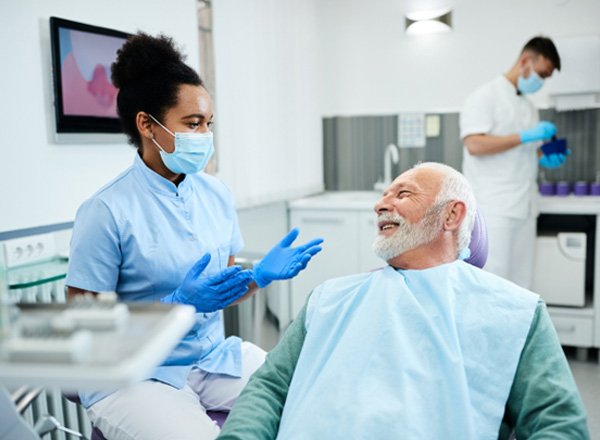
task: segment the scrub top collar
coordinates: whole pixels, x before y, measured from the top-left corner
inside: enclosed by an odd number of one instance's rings
[[[184,178],[178,185],[160,175],[148,167],[141,158],[139,154],[136,154],[134,160],[133,169],[137,178],[148,187],[150,191],[158,193],[175,198],[186,196],[191,190],[191,182],[187,175]]]
[[[515,94],[517,96],[521,97],[522,95],[516,86],[503,74],[501,76],[503,79],[503,83],[505,87],[511,94]]]

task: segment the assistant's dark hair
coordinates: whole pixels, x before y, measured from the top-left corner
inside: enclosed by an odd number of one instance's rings
[[[541,55],[550,61],[556,69],[560,71],[561,67],[561,63],[559,54],[556,47],[550,38],[542,36],[536,36],[527,42],[523,48],[522,53],[528,51]]]
[[[117,53],[117,58],[111,67],[111,79],[115,87],[119,89],[117,100],[117,109],[123,130],[127,136],[129,142],[139,148],[141,144],[141,139],[136,124],[136,115],[140,110],[151,114],[161,122],[166,111],[177,103],[177,95],[179,86],[183,84],[198,85],[203,85],[201,78],[193,69],[184,63],[185,56],[177,49],[173,40],[169,37],[162,35],[155,37],[140,32],[127,40]]]

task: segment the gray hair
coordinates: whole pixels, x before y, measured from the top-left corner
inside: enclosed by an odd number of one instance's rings
[[[472,188],[470,184],[462,173],[447,165],[434,162],[425,162],[417,164],[413,167],[414,169],[423,168],[429,168],[441,172],[444,176],[441,187],[436,199],[435,206],[443,204],[453,200],[462,201],[466,207],[466,215],[461,224],[458,231],[457,242],[457,247],[459,252],[465,249],[469,246],[476,213],[476,203]]]

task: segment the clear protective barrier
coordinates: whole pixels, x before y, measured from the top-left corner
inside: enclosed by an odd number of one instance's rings
[[[8,334],[9,330],[9,320],[10,316],[9,309],[10,304],[9,301],[7,280],[6,273],[3,263],[0,262],[0,340],[4,338]]]

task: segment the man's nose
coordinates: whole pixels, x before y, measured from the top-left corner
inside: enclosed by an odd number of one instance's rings
[[[384,194],[374,206],[374,212],[378,214],[384,212],[389,212],[391,209],[390,204],[388,199]]]

